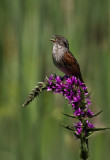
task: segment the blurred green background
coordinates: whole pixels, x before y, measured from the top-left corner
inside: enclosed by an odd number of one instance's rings
[[[74,134],[60,126],[59,123],[68,123],[68,119],[63,116],[60,112],[68,112],[68,108],[67,103],[62,96],[54,95],[50,93],[44,92],[26,108],[22,108],[22,104],[26,97],[39,81],[43,81],[46,75],[49,76],[54,72],[59,75],[63,75],[53,64],[51,56],[52,50],[52,44],[49,40],[52,34],[57,34],[65,36],[68,40],[70,44],[70,49],[80,63],[82,73],[85,81],[90,91],[92,91],[92,111],[97,112],[103,109],[103,113],[96,118],[93,119],[94,124],[98,127],[110,126],[110,48],[110,1],[108,0],[103,1],[99,0],[84,0],[86,1],[78,0],[54,0],[56,1],[48,0],[4,0],[0,2],[0,160],[74,160],[79,160],[79,150],[80,144],[78,140],[74,138]],[[110,131],[106,131],[95,134],[89,139],[90,153],[90,160],[109,160],[110,154]]]

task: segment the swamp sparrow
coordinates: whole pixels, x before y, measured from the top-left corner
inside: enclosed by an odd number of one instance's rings
[[[53,49],[52,53],[53,63],[63,72],[67,75],[72,76],[74,76],[80,79],[82,83],[84,82],[82,77],[79,65],[76,59],[69,50],[69,44],[67,40],[62,36],[56,35],[55,36],[54,34],[53,39],[49,39],[53,42]]]

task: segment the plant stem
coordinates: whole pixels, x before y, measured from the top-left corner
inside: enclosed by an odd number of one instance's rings
[[[88,139],[87,139],[83,136],[81,139],[81,154],[80,155],[81,159],[86,160],[88,159],[88,155],[89,151],[88,146]]]

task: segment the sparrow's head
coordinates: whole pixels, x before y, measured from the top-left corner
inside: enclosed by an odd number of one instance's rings
[[[49,40],[53,42],[53,46],[55,44],[59,44],[59,45],[68,49],[69,49],[69,44],[67,40],[62,36],[57,35],[53,35],[53,39],[51,39]]]

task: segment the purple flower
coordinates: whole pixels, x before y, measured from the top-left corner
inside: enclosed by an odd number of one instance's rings
[[[87,117],[90,117],[94,115],[93,111],[92,113],[90,109],[88,109],[87,112]]]
[[[51,76],[47,79],[52,80],[54,79],[54,77],[51,73]]]
[[[86,119],[87,126],[89,129],[92,128],[96,127],[92,124],[87,120]]]
[[[77,137],[77,139],[80,134],[81,136],[82,127],[82,123],[80,122],[76,123],[75,122],[74,129],[75,127],[75,132],[74,132]]]
[[[76,111],[75,109],[74,116],[80,116],[84,115],[84,111],[83,113],[79,107]]]
[[[50,91],[52,89],[48,87],[47,90],[48,91]]]
[[[90,136],[90,133],[88,129],[90,129],[96,127],[92,124],[87,120],[86,120],[84,125],[82,122],[75,123],[74,128],[75,128],[74,133],[77,138],[81,138],[81,133],[82,131],[84,135],[85,133],[86,138],[89,134]]]

